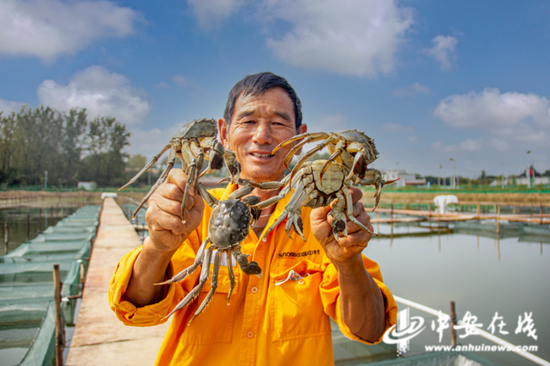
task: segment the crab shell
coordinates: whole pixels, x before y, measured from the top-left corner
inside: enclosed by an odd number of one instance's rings
[[[377,159],[378,155],[373,139],[369,137],[364,133],[356,130],[345,130],[336,134],[340,137],[340,141],[344,143],[345,150],[343,151],[339,160],[344,165],[351,169],[356,154],[362,152],[363,157],[354,168],[354,173],[360,178],[364,178],[368,165]],[[336,149],[336,144],[329,144],[328,147],[330,154],[334,153]]]
[[[367,164],[369,164],[376,160],[378,155],[373,139],[369,137],[362,132],[355,130],[346,130],[339,133],[347,142],[346,150],[350,153],[354,154],[362,150],[367,150],[369,154],[369,157],[365,157],[367,161]]]
[[[211,146],[217,135],[217,126],[214,119],[203,119],[199,120],[195,120],[181,127],[172,138],[172,140],[192,140],[194,139],[200,142],[198,145],[203,146]],[[198,155],[200,151],[195,145],[189,145],[194,156]]]
[[[226,249],[242,242],[247,236],[249,232],[249,225],[251,221],[251,217],[250,208],[244,203],[237,199],[229,199],[231,200],[222,201],[213,209],[209,225],[208,232],[214,246],[220,249]]]

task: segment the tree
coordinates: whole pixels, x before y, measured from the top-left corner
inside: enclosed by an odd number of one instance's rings
[[[48,107],[41,107],[33,109],[27,109],[25,105],[17,115],[17,124],[14,135],[17,142],[15,148],[17,168],[21,175],[24,182],[28,184],[38,185],[42,182],[44,170],[55,172],[54,162],[58,161],[59,153],[59,141],[61,134],[61,120],[58,113]]]
[[[100,185],[116,185],[125,180],[124,171],[127,156],[122,150],[129,145],[128,139],[130,135],[125,126],[109,117],[99,117],[88,123],[86,109],[72,109],[66,113],[61,113],[46,106],[42,106],[34,109],[23,106],[18,113],[12,113],[5,117],[0,110],[0,184],[43,185],[44,171],[48,171],[48,184],[56,186],[75,186],[78,180],[94,180]]]
[[[146,164],[148,159],[144,156],[140,154],[136,154],[134,155],[130,155],[126,164],[126,168],[129,170],[134,171],[138,171],[142,169]]]
[[[126,154],[122,152],[123,148],[129,144],[128,140],[130,135],[126,130],[125,125],[122,125],[113,118],[98,117],[89,123],[87,156],[83,160],[83,167],[82,176],[87,180],[92,180],[97,182],[99,186],[116,185],[120,185],[124,183],[125,179],[124,171]]]
[[[68,114],[63,114],[64,119],[63,128],[64,133],[63,134],[61,143],[62,165],[62,171],[63,173],[59,183],[62,185],[76,185],[81,164],[81,159],[83,151],[85,147],[85,138],[84,134],[88,125],[86,110],[84,109],[79,110],[75,109],[71,109]]]

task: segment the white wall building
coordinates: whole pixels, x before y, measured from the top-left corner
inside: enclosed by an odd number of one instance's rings
[[[530,185],[530,178],[526,177],[522,178],[515,177],[515,184],[513,179],[506,179],[503,181],[499,180],[495,180],[491,182],[490,186],[513,185],[513,184],[518,185]],[[546,185],[550,184],[550,180],[549,177],[534,177],[533,180],[535,186],[538,185],[543,184],[541,185]]]
[[[404,170],[400,169],[390,169],[382,172],[384,181],[387,181],[399,178],[401,179],[391,185],[397,187],[401,187],[415,185],[426,185],[426,178],[418,179],[416,178],[416,174],[412,173],[408,173]]]

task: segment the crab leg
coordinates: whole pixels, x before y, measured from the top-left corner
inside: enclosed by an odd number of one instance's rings
[[[337,242],[339,242],[339,233],[342,233],[344,237],[348,237],[347,230],[347,224],[346,215],[344,214],[344,210],[346,206],[346,200],[340,191],[335,194],[337,199],[329,214],[333,217],[332,228],[332,232],[334,237]]]
[[[253,261],[249,263],[247,258],[249,255],[241,253],[240,246],[239,244],[231,249],[232,253],[235,258],[237,263],[243,272],[248,275],[255,275],[259,278],[263,277],[263,273],[257,262]]]
[[[288,164],[289,164],[294,156],[298,150],[302,148],[305,144],[319,140],[310,140],[309,138],[300,142],[289,151],[286,156],[284,160],[285,167],[289,170]],[[277,149],[277,147],[273,150],[272,154],[274,154]]]
[[[218,282],[218,277],[220,265],[220,256],[221,254],[219,250],[216,250],[214,254],[213,270],[211,284],[211,288],[195,313],[193,317],[189,320],[188,325],[190,325],[193,320],[205,309],[212,299],[215,292],[217,288]]]
[[[207,191],[203,184],[199,182],[198,185],[198,192],[200,195],[209,206],[212,207],[218,203],[218,200]]]
[[[318,133],[306,133],[297,135],[282,142],[276,147],[275,148],[272,153],[273,154],[279,149],[291,143],[291,142],[299,140],[305,138],[307,142],[312,142],[320,140],[325,138],[330,135],[329,134],[322,132]]]
[[[162,320],[169,318],[172,314],[186,306],[198,296],[201,290],[205,283],[208,279],[209,275],[209,270],[213,248],[209,247],[205,252],[203,263],[200,276],[200,281],[184,298],[169,314],[165,316]]]
[[[330,139],[328,139],[322,143],[318,144],[318,145],[303,156],[300,160],[295,166],[290,175],[291,176],[290,180],[292,181],[292,179],[296,171],[300,169],[305,162],[306,162],[308,158],[312,156],[317,152],[321,150],[330,143]]]
[[[201,150],[198,155],[197,160],[197,167],[195,172],[194,181],[194,189],[196,192],[198,182],[204,161],[204,155],[202,151],[203,150]]]
[[[156,190],[160,184],[164,183],[165,180],[173,166],[176,158],[175,153],[175,149],[173,146],[170,154],[171,158],[167,163],[166,167],[157,181],[151,188],[144,198],[142,200],[132,215],[132,219],[134,219],[136,215],[139,210]]]
[[[299,213],[298,213],[304,205],[303,206],[303,202],[308,202],[316,198],[318,195],[314,190],[314,185],[309,185],[306,177],[302,183],[305,187],[301,194],[303,198],[299,198],[294,205],[290,207],[287,224],[286,223],[285,229],[288,236],[292,227],[296,233],[305,241],[305,238],[303,232],[303,222]]]
[[[360,152],[356,154],[350,171],[346,179],[351,179],[352,177],[355,173],[354,172],[356,166],[363,157],[363,152]]]
[[[274,204],[286,196],[289,192],[292,186],[293,185],[289,184],[279,192],[279,194],[268,199],[256,205],[250,206],[255,208],[262,209],[266,208]],[[290,179],[290,175],[288,175],[280,182],[266,182],[255,185],[255,187],[262,189],[267,189],[262,187],[268,186],[267,190],[276,189],[277,188],[271,188],[273,183],[273,186],[281,187],[288,183]],[[304,174],[301,170],[294,178],[293,183],[294,184],[300,180]],[[252,182],[251,182],[251,184],[257,184]]]
[[[235,286],[235,277],[232,266],[232,256],[229,249],[228,248],[225,252],[227,262],[228,272],[228,276],[230,281],[230,285],[226,301],[229,306],[231,296]]]
[[[239,199],[251,193],[254,189],[255,188],[251,185],[247,185],[242,187],[241,187],[236,190],[229,195],[228,198],[229,199]]]
[[[380,199],[381,191],[384,185],[393,183],[400,179],[400,176],[396,179],[388,181],[384,181],[381,177],[380,171],[371,168],[368,172],[371,178],[360,179],[359,182],[362,185],[373,185],[376,187],[376,191],[373,197],[376,197],[375,204],[373,211],[377,208]]]
[[[292,197],[277,220],[268,228],[263,236],[265,237],[280,223],[285,219],[292,210],[294,210],[297,205],[302,202],[304,194],[304,187],[302,183],[299,183]],[[287,235],[292,239],[290,235],[289,231],[286,231]]]
[[[198,250],[196,254],[195,260],[193,264],[180,272],[168,280],[154,285],[162,285],[171,284],[175,282],[179,282],[195,271],[198,265],[202,265],[205,253],[205,248],[207,244],[212,242],[207,238],[201,245]]]
[[[184,218],[184,211],[186,206],[186,202],[188,197],[190,187],[193,183],[193,179],[195,178],[197,169],[197,162],[194,158],[193,160],[186,170],[187,177],[186,184],[182,199],[181,208],[181,213],[182,223],[186,223],[185,219]]]
[[[119,191],[125,188],[134,182],[146,171],[152,166],[156,163],[155,162],[172,146],[169,144],[165,146],[161,152],[153,157],[130,181],[120,188],[119,187]]]
[[[276,203],[287,195],[290,190],[290,186],[287,186],[277,195],[270,198],[256,205],[252,206],[253,207],[262,210]]]
[[[236,184],[239,180],[241,169],[240,163],[236,160],[236,155],[232,150],[226,149],[224,152],[223,157],[228,170],[231,176],[231,183]]]
[[[351,194],[348,189],[342,189],[346,202],[346,213],[350,221],[355,224],[363,230],[368,232],[369,233],[374,236],[379,236],[379,234],[377,234],[371,231],[364,225],[357,220],[353,214],[353,203]]]
[[[200,174],[199,178],[207,174],[210,174],[217,170],[219,170],[223,167],[223,163],[224,149],[222,144],[218,140],[214,140],[210,151],[209,158],[208,157],[209,162],[208,167]]]

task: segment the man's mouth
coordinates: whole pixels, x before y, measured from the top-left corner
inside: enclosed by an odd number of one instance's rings
[[[253,153],[255,152],[251,153],[251,155],[261,158],[268,158],[273,156],[275,156],[269,153]]]

